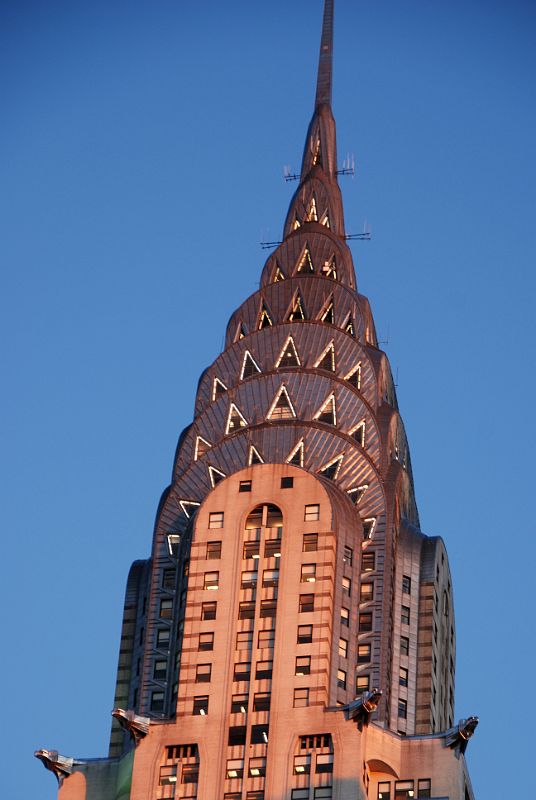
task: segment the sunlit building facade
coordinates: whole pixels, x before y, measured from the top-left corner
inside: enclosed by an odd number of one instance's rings
[[[332,74],[333,1],[325,0],[315,107],[306,138],[302,166],[282,235],[262,269],[259,290],[245,300],[228,321],[224,352],[200,376],[193,421],[179,437],[171,485],[165,490],[158,509],[150,559],[133,563],[127,583],[110,749],[106,759],[73,759],[45,749],[35,754],[58,776],[61,800],[395,800],[410,798],[474,800],[463,753],[478,721],[473,717],[454,723],[455,629],[448,558],[442,539],[422,534],[415,499],[409,450],[386,354],[379,348],[369,301],[359,293],[344,223],[331,100]]]

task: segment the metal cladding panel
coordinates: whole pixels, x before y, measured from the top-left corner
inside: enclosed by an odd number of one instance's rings
[[[306,247],[310,250],[312,263],[316,273],[320,274],[323,264],[335,257],[337,265],[337,282],[355,289],[355,278],[351,251],[345,241],[336,236],[331,230],[314,223],[308,223],[295,231],[277,247],[267,260],[261,276],[261,287],[274,283],[276,269],[279,265],[286,279],[296,274],[301,258]]]

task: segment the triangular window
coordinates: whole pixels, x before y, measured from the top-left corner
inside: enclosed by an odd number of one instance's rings
[[[226,477],[225,473],[209,465],[208,470],[211,484],[213,488],[222,480]]]
[[[365,431],[366,425],[365,420],[361,420],[356,426],[349,431],[349,435],[361,445],[361,447],[365,448]]]
[[[263,459],[256,448],[252,445],[250,445],[248,459],[248,465],[251,466],[257,464],[261,464],[265,463]]]
[[[285,276],[278,264],[277,266],[276,264],[276,268],[274,273],[273,282],[278,282],[284,280],[285,280]]]
[[[369,518],[362,520],[363,528],[363,539],[367,540],[372,538],[376,523],[376,518]]]
[[[326,211],[323,215],[320,221],[320,224],[328,228],[328,229],[331,228],[328,211]]]
[[[216,377],[213,382],[212,396],[212,400],[215,401],[216,399],[227,391],[227,387],[225,385],[220,379]]]
[[[272,319],[264,302],[263,302],[259,318],[258,330],[261,330],[265,328],[270,327],[273,325]]]
[[[246,427],[248,423],[235,404],[231,402],[228,414],[226,427],[225,431],[226,435],[234,432],[240,428]]]
[[[333,301],[329,301],[329,302],[320,316],[320,320],[328,324],[334,324],[334,308]]]
[[[306,319],[302,301],[300,294],[298,293],[293,303],[292,308],[288,316],[288,321],[303,321]]]
[[[200,505],[200,503],[195,501],[179,500],[179,504],[187,518],[191,518],[192,515],[195,511]]]
[[[196,439],[195,446],[194,460],[196,461],[204,455],[212,446],[209,442],[202,437],[198,435]]]
[[[301,257],[298,265],[297,272],[314,273],[314,268],[309,250],[307,247],[306,247]]]
[[[303,467],[304,463],[304,441],[302,438],[298,443],[293,449],[290,453],[286,460],[287,463]]]
[[[337,278],[336,263],[335,256],[331,256],[333,257],[329,260],[324,262],[321,270],[321,274],[325,277],[332,278],[330,279],[336,280]]]
[[[313,153],[312,166],[318,165],[316,164],[322,165],[322,161],[321,144],[320,138],[317,138],[315,142],[314,148],[312,150]]]
[[[324,351],[320,357],[314,365],[315,368],[321,369],[334,372],[336,367],[335,366],[335,350],[333,340]]]
[[[240,322],[237,327],[236,333],[234,338],[234,342],[236,342],[244,338],[247,334],[246,328],[242,322]]]
[[[368,488],[368,484],[363,484],[363,485],[349,489],[346,493],[349,495],[356,506],[359,504]]]
[[[261,372],[261,370],[249,351],[246,351],[244,355],[240,376],[240,380],[244,380],[252,376]]]
[[[361,389],[361,362],[359,362],[348,374],[345,378],[346,381],[355,388],[359,390]]]
[[[275,365],[276,368],[295,367],[301,366],[300,360],[292,337],[293,336],[289,336],[286,341]]]
[[[344,458],[344,454],[340,454],[340,455],[331,461],[319,470],[320,474],[327,478],[331,480],[335,480],[338,475]]]
[[[331,394],[316,413],[313,418],[318,421],[333,425],[336,425],[336,408],[334,395]]]
[[[283,385],[279,390],[274,399],[267,415],[267,419],[277,420],[295,418],[296,414],[285,386]]]
[[[351,314],[349,314],[343,326],[344,330],[348,333],[353,336],[355,336],[355,331],[353,321]]]
[[[318,220],[316,201],[315,197],[313,195],[307,212],[306,219],[307,222],[317,222]]]
[[[301,227],[301,224],[297,216],[296,214],[295,217],[292,230],[296,230]]]

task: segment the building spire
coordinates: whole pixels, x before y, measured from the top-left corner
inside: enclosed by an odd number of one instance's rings
[[[332,73],[333,51],[333,32],[334,0],[325,0],[322,31],[318,66],[315,108],[324,105],[331,106],[332,92]]]

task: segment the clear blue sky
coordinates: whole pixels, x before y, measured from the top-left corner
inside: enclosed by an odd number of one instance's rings
[[[191,419],[197,376],[220,352],[227,318],[257,284],[264,259],[259,240],[279,238],[292,187],[282,182],[282,165],[298,166],[313,101],[322,1],[238,2],[4,0],[0,6],[0,176],[1,340],[3,345],[2,480],[3,578],[2,737],[10,726],[0,792],[8,800],[55,799],[55,781],[31,755],[41,745],[81,758],[106,754],[125,580],[131,560],[148,556],[158,498],[169,480],[176,439]],[[527,773],[518,766],[532,763],[534,632],[534,522],[532,517],[534,437],[535,150],[536,6],[527,0],[454,0],[450,2],[336,0],[334,112],[338,123],[339,154],[355,153],[357,176],[343,182],[348,231],[359,232],[368,221],[374,238],[353,248],[360,290],[371,299],[378,329],[398,379],[399,400],[409,436],[423,530],[446,539],[453,572],[458,635],[457,718],[477,713],[482,721],[467,753],[478,800],[526,796]]]

